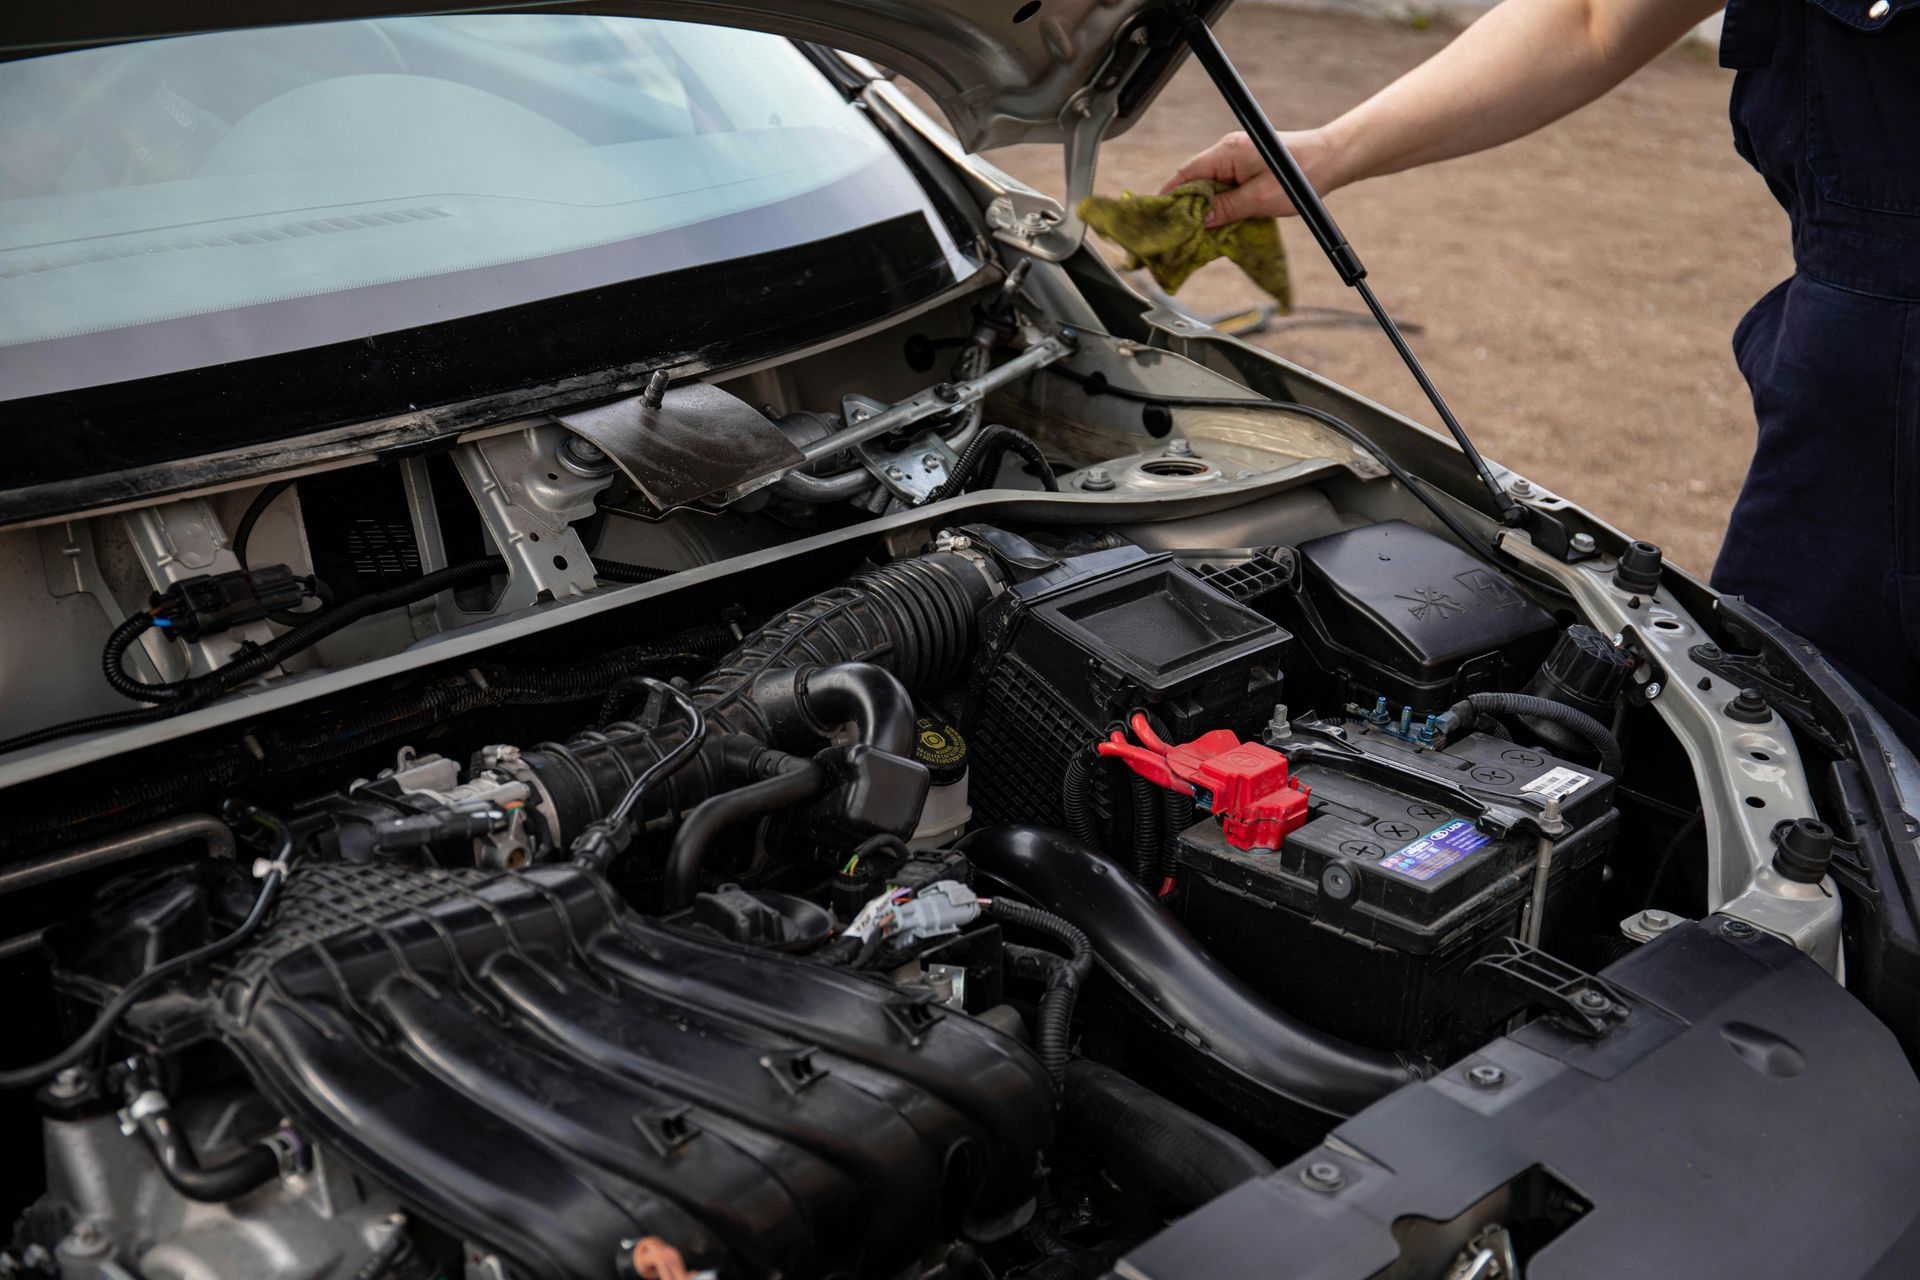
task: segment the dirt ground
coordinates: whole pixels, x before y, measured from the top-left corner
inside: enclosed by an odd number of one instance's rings
[[[1661,542],[1676,562],[1704,575],[1711,566],[1751,451],[1754,427],[1748,394],[1730,355],[1729,334],[1746,307],[1791,271],[1786,219],[1759,179],[1732,151],[1727,120],[1728,74],[1705,52],[1684,48],[1667,54],[1599,103],[1536,135],[1494,152],[1345,189],[1328,200],[1389,310],[1423,328],[1412,343],[1485,453],[1584,505],[1630,534]],[[1279,126],[1294,129],[1324,122],[1434,52],[1454,34],[1353,17],[1240,5],[1220,25],[1221,38]],[[1097,190],[1154,190],[1181,160],[1231,127],[1231,119],[1198,69],[1188,64],[1138,125],[1103,148]],[[1437,422],[1380,333],[1368,327],[1289,327],[1254,341],[1423,422]],[[1284,230],[1300,306],[1357,307],[1295,219]],[[1213,263],[1182,289],[1181,300],[1200,314],[1224,312],[1261,296],[1228,262]],[[1059,152],[1025,147],[992,153],[995,161],[1038,188],[1060,193]]]

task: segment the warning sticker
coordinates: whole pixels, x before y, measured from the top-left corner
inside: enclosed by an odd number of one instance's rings
[[[1489,843],[1489,837],[1477,830],[1469,819],[1456,819],[1384,858],[1378,865],[1420,881],[1429,880]]]
[[[1548,798],[1563,798],[1578,790],[1587,783],[1593,780],[1592,776],[1568,767],[1557,767],[1522,786],[1522,792],[1541,794]]]

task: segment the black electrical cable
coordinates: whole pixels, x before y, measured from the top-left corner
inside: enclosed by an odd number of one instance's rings
[[[1091,849],[1099,849],[1099,843],[1091,809],[1091,795],[1095,757],[1088,751],[1077,749],[1069,759],[1063,780],[1062,807],[1067,831],[1080,843]]]
[[[1085,374],[1057,363],[1044,366],[1045,371],[1080,385],[1090,396],[1109,395],[1132,402],[1170,407],[1283,411],[1305,416],[1335,431],[1374,459],[1460,541],[1485,558],[1495,562],[1542,590],[1563,597],[1571,595],[1565,587],[1524,571],[1502,559],[1487,541],[1470,529],[1430,493],[1427,485],[1412,474],[1359,428],[1332,413],[1307,404],[1248,397],[1179,396],[1142,391],[1113,384],[1102,373]]]
[[[1624,768],[1623,754],[1619,742],[1605,725],[1580,710],[1552,700],[1527,694],[1489,691],[1470,694],[1444,713],[1458,724],[1472,725],[1479,713],[1508,714],[1550,721],[1581,737],[1595,750],[1601,771],[1618,779]]]
[[[165,625],[165,619],[137,613],[112,632],[103,654],[103,670],[109,685],[124,696],[143,702],[192,704],[205,701],[255,677],[353,623],[377,613],[410,604],[443,591],[481,581],[507,568],[503,559],[495,555],[444,567],[403,583],[367,594],[321,614],[264,643],[250,648],[225,665],[203,675],[176,681],[147,684],[126,673],[122,664],[126,650],[147,628]]]
[[[982,429],[959,456],[946,482],[929,494],[925,501],[930,504],[964,493],[968,485],[983,477],[991,479],[1005,453],[1011,451],[1022,457],[1037,474],[1044,489],[1049,492],[1059,492],[1059,485],[1052,469],[1039,445],[1023,433],[1002,424],[991,424]]]
[[[673,703],[687,721],[688,731],[680,741],[637,775],[606,818],[589,824],[573,842],[571,852],[576,860],[584,864],[603,868],[624,844],[629,824],[650,789],[657,781],[674,773],[700,752],[708,733],[708,721],[700,707],[682,691],[667,683],[650,677],[638,677],[638,683]]]
[[[110,687],[127,698],[148,703],[191,705],[209,700],[240,683],[253,678],[357,621],[507,571],[505,559],[494,555],[445,567],[409,581],[358,597],[344,605],[309,615],[291,615],[298,625],[263,644],[250,647],[232,661],[202,676],[150,684],[132,677],[124,668],[125,653],[146,630],[167,625],[166,617],[148,613],[134,614],[111,633],[103,651],[103,673]],[[666,575],[667,570],[610,561],[596,564],[596,574],[615,582],[644,582]]]
[[[1005,898],[997,897],[988,902],[985,914],[1010,924],[1046,934],[1064,945],[1070,954],[1056,965],[1041,999],[1034,1038],[1039,1058],[1056,1087],[1063,1088],[1070,1054],[1070,1025],[1079,990],[1090,973],[1095,954],[1087,934],[1058,915]]]
[[[260,518],[278,497],[292,487],[295,481],[291,479],[283,479],[265,485],[249,504],[235,528],[232,540],[234,554],[242,570],[249,569],[248,548],[253,530]]]
[[[0,1072],[0,1090],[33,1086],[80,1062],[100,1044],[137,1000],[158,984],[227,953],[242,944],[262,925],[284,882],[287,867],[294,850],[291,830],[278,818],[257,808],[248,808],[247,816],[274,831],[275,841],[272,860],[251,910],[239,925],[223,937],[156,965],[128,982],[103,1009],[86,1031],[69,1046],[40,1063]]]
[[[1130,868],[1134,881],[1151,893],[1157,890],[1163,854],[1162,806],[1157,785],[1138,774],[1128,773],[1132,846]]]

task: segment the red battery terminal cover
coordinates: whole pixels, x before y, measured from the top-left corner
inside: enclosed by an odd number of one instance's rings
[[[1194,795],[1197,802],[1221,820],[1227,842],[1239,849],[1279,850],[1287,836],[1307,823],[1310,792],[1291,774],[1287,756],[1260,743],[1243,742],[1230,730],[1212,730],[1185,744],[1169,745],[1157,736],[1142,714],[1134,714],[1129,723],[1142,745],[1131,744],[1117,731],[1096,746],[1097,753],[1123,761],[1135,773],[1164,788]]]

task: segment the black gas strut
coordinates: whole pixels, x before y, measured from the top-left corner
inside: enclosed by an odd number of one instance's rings
[[[1519,505],[1498,482],[1396,325],[1366,282],[1365,267],[1208,25],[1198,14],[1188,10],[1181,19],[1183,36],[1345,285],[1356,290],[1492,496],[1497,514],[1509,525],[1530,527],[1542,549],[1564,555],[1565,533],[1551,517]],[[1555,535],[1545,525],[1555,526]]]

